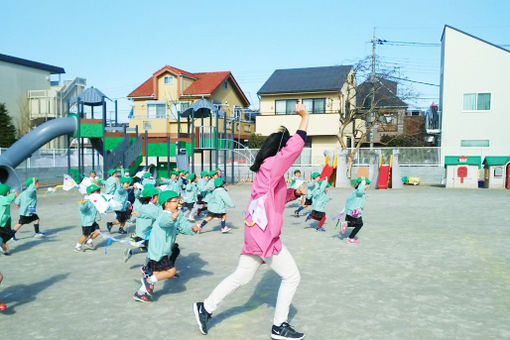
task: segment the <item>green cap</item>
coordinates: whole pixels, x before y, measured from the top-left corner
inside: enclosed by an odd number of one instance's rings
[[[145,174],[144,172],[143,178],[147,178],[151,177],[151,173],[150,172],[146,172]]]
[[[311,176],[312,179],[314,179],[320,176],[320,173],[318,172],[313,172]]]
[[[11,187],[9,185],[1,183],[0,186],[0,194],[1,196],[5,196],[11,189]]]
[[[153,185],[149,184],[145,184],[147,185],[144,185],[141,195],[141,197],[152,197],[159,194],[159,192],[157,188]]]
[[[224,182],[223,178],[219,177],[215,179],[214,182],[215,187],[219,187],[223,185],[224,183]]]
[[[358,177],[355,181],[356,184],[360,184],[362,181],[361,177]],[[370,184],[372,182],[367,178],[365,178],[365,180],[366,184]]]
[[[121,177],[119,181],[120,181],[121,184],[126,183],[132,184],[133,180],[131,177]]]
[[[26,187],[30,186],[33,182],[33,179],[31,178],[27,178],[25,182]],[[35,181],[38,182],[38,178],[36,176]]]
[[[179,174],[179,172],[177,171],[170,171],[172,172],[169,174],[174,175],[178,176]]]
[[[209,177],[210,175],[211,177],[218,174],[217,173],[216,171],[210,171],[209,173]]]
[[[187,170],[183,170],[184,175],[185,174],[188,174],[190,172]]]
[[[107,173],[108,173],[108,176],[110,176],[116,173],[117,171],[117,169],[109,169]]]
[[[89,173],[90,174],[95,173],[97,172],[93,169],[91,169]]]
[[[158,202],[161,206],[162,205],[167,201],[171,199],[180,196],[174,191],[169,190],[167,191],[162,191],[159,195]]]
[[[187,177],[187,180],[192,181],[195,179],[196,175],[194,173],[190,173]]]
[[[300,172],[302,171],[299,169],[295,169],[297,170],[294,170],[293,174],[297,174],[295,173]]]
[[[100,190],[100,187],[94,184],[92,184],[88,186],[86,190],[87,192],[87,194],[89,194],[98,190]]]
[[[200,174],[201,177],[204,177],[209,175],[209,172],[204,170],[205,171],[201,171]]]

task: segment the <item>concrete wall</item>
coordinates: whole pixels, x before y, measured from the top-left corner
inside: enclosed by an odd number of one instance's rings
[[[510,106],[508,102],[510,71],[510,53],[446,26],[442,43],[442,89],[441,93],[442,107],[442,154],[444,163],[444,156],[451,155],[482,156],[482,158],[489,155],[500,156],[508,154],[510,142],[510,133],[508,133],[510,124]],[[463,96],[467,93],[491,93],[491,100],[490,111],[463,111]],[[489,140],[489,147],[461,147],[461,140]]]
[[[13,117],[13,122],[17,128],[19,128],[21,113],[21,108],[29,90],[44,90],[50,88],[50,83],[48,79],[50,72],[11,63],[0,61],[0,102],[5,103],[11,117]]]

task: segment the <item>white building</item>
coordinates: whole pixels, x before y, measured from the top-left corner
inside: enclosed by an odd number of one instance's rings
[[[487,156],[506,156],[510,154],[510,51],[501,47],[449,26],[445,26],[442,34],[440,107],[442,111],[441,146],[442,162],[449,156],[481,156],[482,161]]]

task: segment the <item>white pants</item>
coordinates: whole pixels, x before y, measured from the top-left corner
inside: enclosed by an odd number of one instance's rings
[[[204,301],[204,307],[209,313],[213,313],[224,298],[241,286],[246,284],[250,281],[261,264],[265,261],[282,279],[275,308],[274,325],[281,325],[281,323],[288,321],[288,316],[290,305],[300,281],[300,274],[296,264],[290,252],[282,244],[282,248],[279,254],[266,258],[255,255],[241,255],[236,270],[219,284]]]

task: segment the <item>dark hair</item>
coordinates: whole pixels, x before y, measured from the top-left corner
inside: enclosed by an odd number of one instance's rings
[[[287,142],[290,137],[289,131],[285,127],[281,126],[278,132],[272,134],[267,137],[256,156],[255,160],[253,164],[250,168],[251,171],[256,172],[258,171],[261,165],[266,158],[274,156],[281,148],[285,146]]]
[[[139,200],[141,204],[147,204],[151,201],[153,197],[140,197]]]

